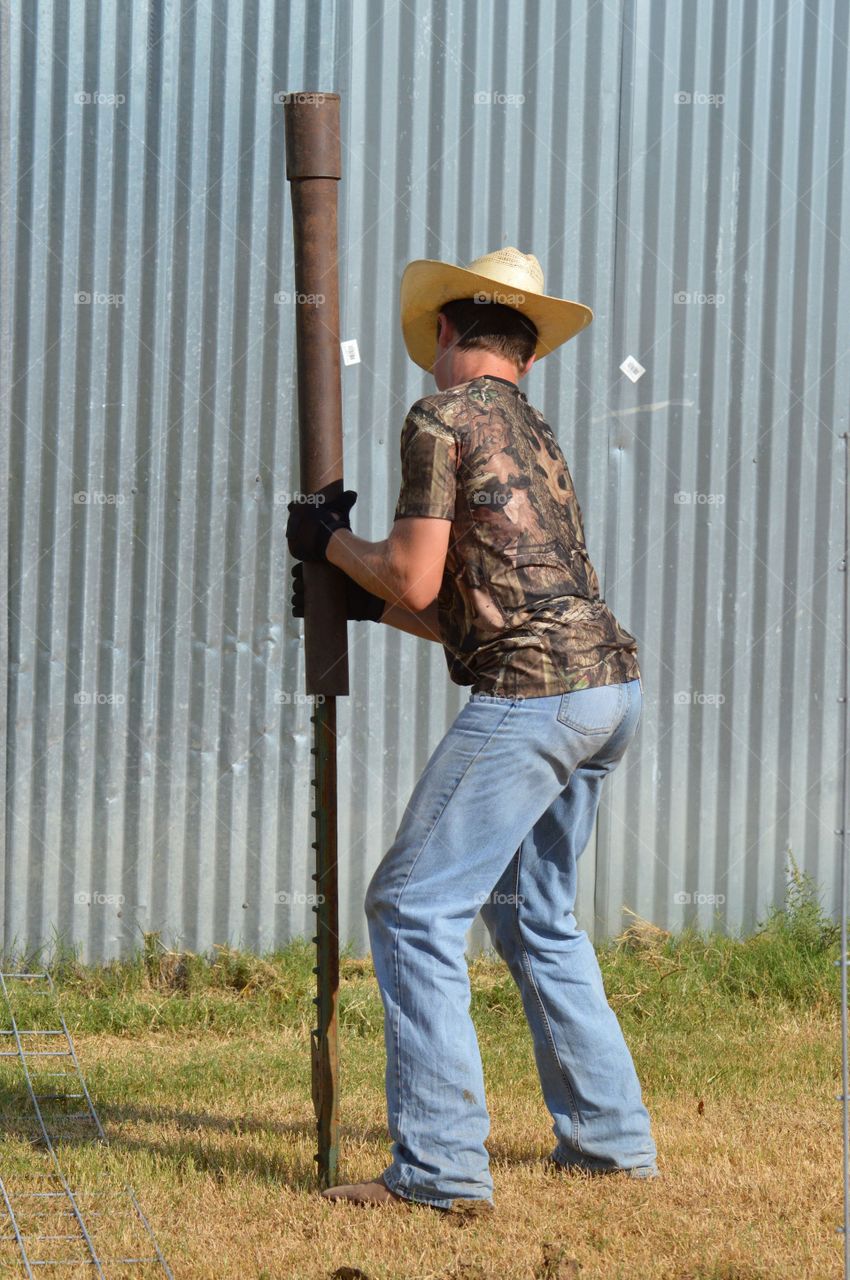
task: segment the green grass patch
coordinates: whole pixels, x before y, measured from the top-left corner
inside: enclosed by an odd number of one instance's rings
[[[627,1035],[682,1034],[719,1016],[736,1017],[754,1008],[829,1009],[837,1007],[840,993],[838,925],[824,914],[811,879],[792,865],[784,905],[772,909],[750,937],[736,938],[716,932],[688,929],[674,935],[640,920],[596,950],[608,997]],[[206,954],[170,951],[161,945],[158,935],[149,934],[137,955],[103,965],[85,965],[69,952],[5,958],[5,967],[49,968],[66,1017],[81,1034],[148,1035],[152,1030],[229,1032],[307,1025],[313,1017],[315,949],[301,938],[260,956],[219,945]],[[341,960],[340,1025],[347,1034],[375,1038],[382,1036],[383,1011],[370,960],[355,957],[348,948]],[[471,960],[472,1013],[481,1030],[505,1028],[505,1019],[523,1021],[520,996],[506,968],[492,955]],[[15,1006],[21,1024],[37,1015],[37,1000],[18,991]]]
[[[489,1146],[499,1212],[493,1222],[460,1230],[427,1211],[379,1217],[329,1206],[316,1195],[310,1072],[314,949],[303,939],[261,956],[219,946],[202,955],[169,950],[152,934],[137,955],[116,963],[88,967],[66,952],[25,958],[26,969],[49,966],[109,1148],[83,1143],[61,1149],[62,1168],[75,1184],[129,1183],[136,1189],[176,1275],[191,1280],[294,1276],[299,1280],[326,1280],[343,1268],[372,1280],[478,1280],[494,1274],[516,1280],[551,1280],[550,1253],[576,1259],[586,1280],[616,1280],[640,1273],[649,1280],[838,1280],[840,1207],[839,1008],[838,927],[823,914],[810,880],[792,873],[785,902],[744,939],[690,929],[674,935],[638,919],[597,952],[609,1000],[620,1018],[653,1122],[663,1177],[654,1187],[606,1180],[564,1184],[544,1176],[539,1162],[551,1148],[551,1120],[541,1099],[531,1040],[515,985],[501,961],[484,956],[469,961],[472,1008],[482,1055],[492,1127]],[[375,1176],[386,1164],[389,1150],[384,1092],[383,1008],[371,961],[348,953],[342,956],[340,997],[341,1181]],[[21,1187],[43,1175],[45,1156],[35,1144],[19,1065],[9,1058],[0,1072],[0,1122],[4,1129],[3,1179]],[[47,1003],[20,990],[14,1003],[20,1026],[49,1026]]]

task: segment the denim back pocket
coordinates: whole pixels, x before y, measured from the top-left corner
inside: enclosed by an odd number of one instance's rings
[[[563,724],[585,734],[597,734],[610,733],[619,725],[626,710],[627,691],[623,683],[571,691],[562,695],[557,718]]]

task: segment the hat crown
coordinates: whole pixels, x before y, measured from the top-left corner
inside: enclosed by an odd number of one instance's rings
[[[540,359],[574,336],[593,319],[590,307],[572,300],[547,296],[544,286],[544,275],[538,258],[507,245],[477,258],[466,267],[429,259],[416,260],[407,264],[402,276],[400,291],[401,321],[405,344],[411,359],[423,369],[431,371],[434,366],[438,315],[442,308],[453,300],[469,298],[477,302],[497,304],[510,307],[526,316],[537,329],[536,358]]]
[[[509,246],[480,257],[469,263],[466,269],[503,284],[532,293],[544,294],[544,275],[538,259],[532,254],[525,254],[514,247]]]

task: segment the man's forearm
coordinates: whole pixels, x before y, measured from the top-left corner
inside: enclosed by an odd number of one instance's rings
[[[423,519],[397,522],[387,540],[371,542],[356,536],[350,529],[336,531],[327,543],[327,559],[365,589],[392,605],[397,605],[414,614],[425,611],[437,597],[445,563],[449,521]]]
[[[326,559],[343,571],[361,586],[389,603],[396,603],[403,598],[407,585],[390,555],[389,538],[377,543],[360,538],[350,530],[340,530],[329,540]]]
[[[439,630],[437,601],[433,601],[426,609],[416,613],[398,605],[386,603],[380,622],[418,637],[441,643]]]
[[[375,543],[359,538],[349,530],[341,530],[332,537],[328,545],[327,558],[361,586],[386,601],[380,622],[421,638],[441,643],[436,599],[422,609],[411,608],[403,602],[408,598],[409,580],[403,569],[394,559],[389,539]]]

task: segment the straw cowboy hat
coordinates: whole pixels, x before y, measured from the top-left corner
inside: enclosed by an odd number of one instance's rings
[[[475,259],[466,268],[433,260],[414,260],[407,266],[402,276],[400,298],[401,324],[408,353],[413,361],[428,372],[432,369],[436,352],[437,316],[443,305],[452,300],[471,297],[483,302],[494,302],[509,306],[527,316],[537,328],[538,338],[535,354],[538,359],[548,354],[586,327],[593,318],[593,311],[581,303],[549,296],[544,293],[544,277],[538,258],[512,247],[507,247]]]

